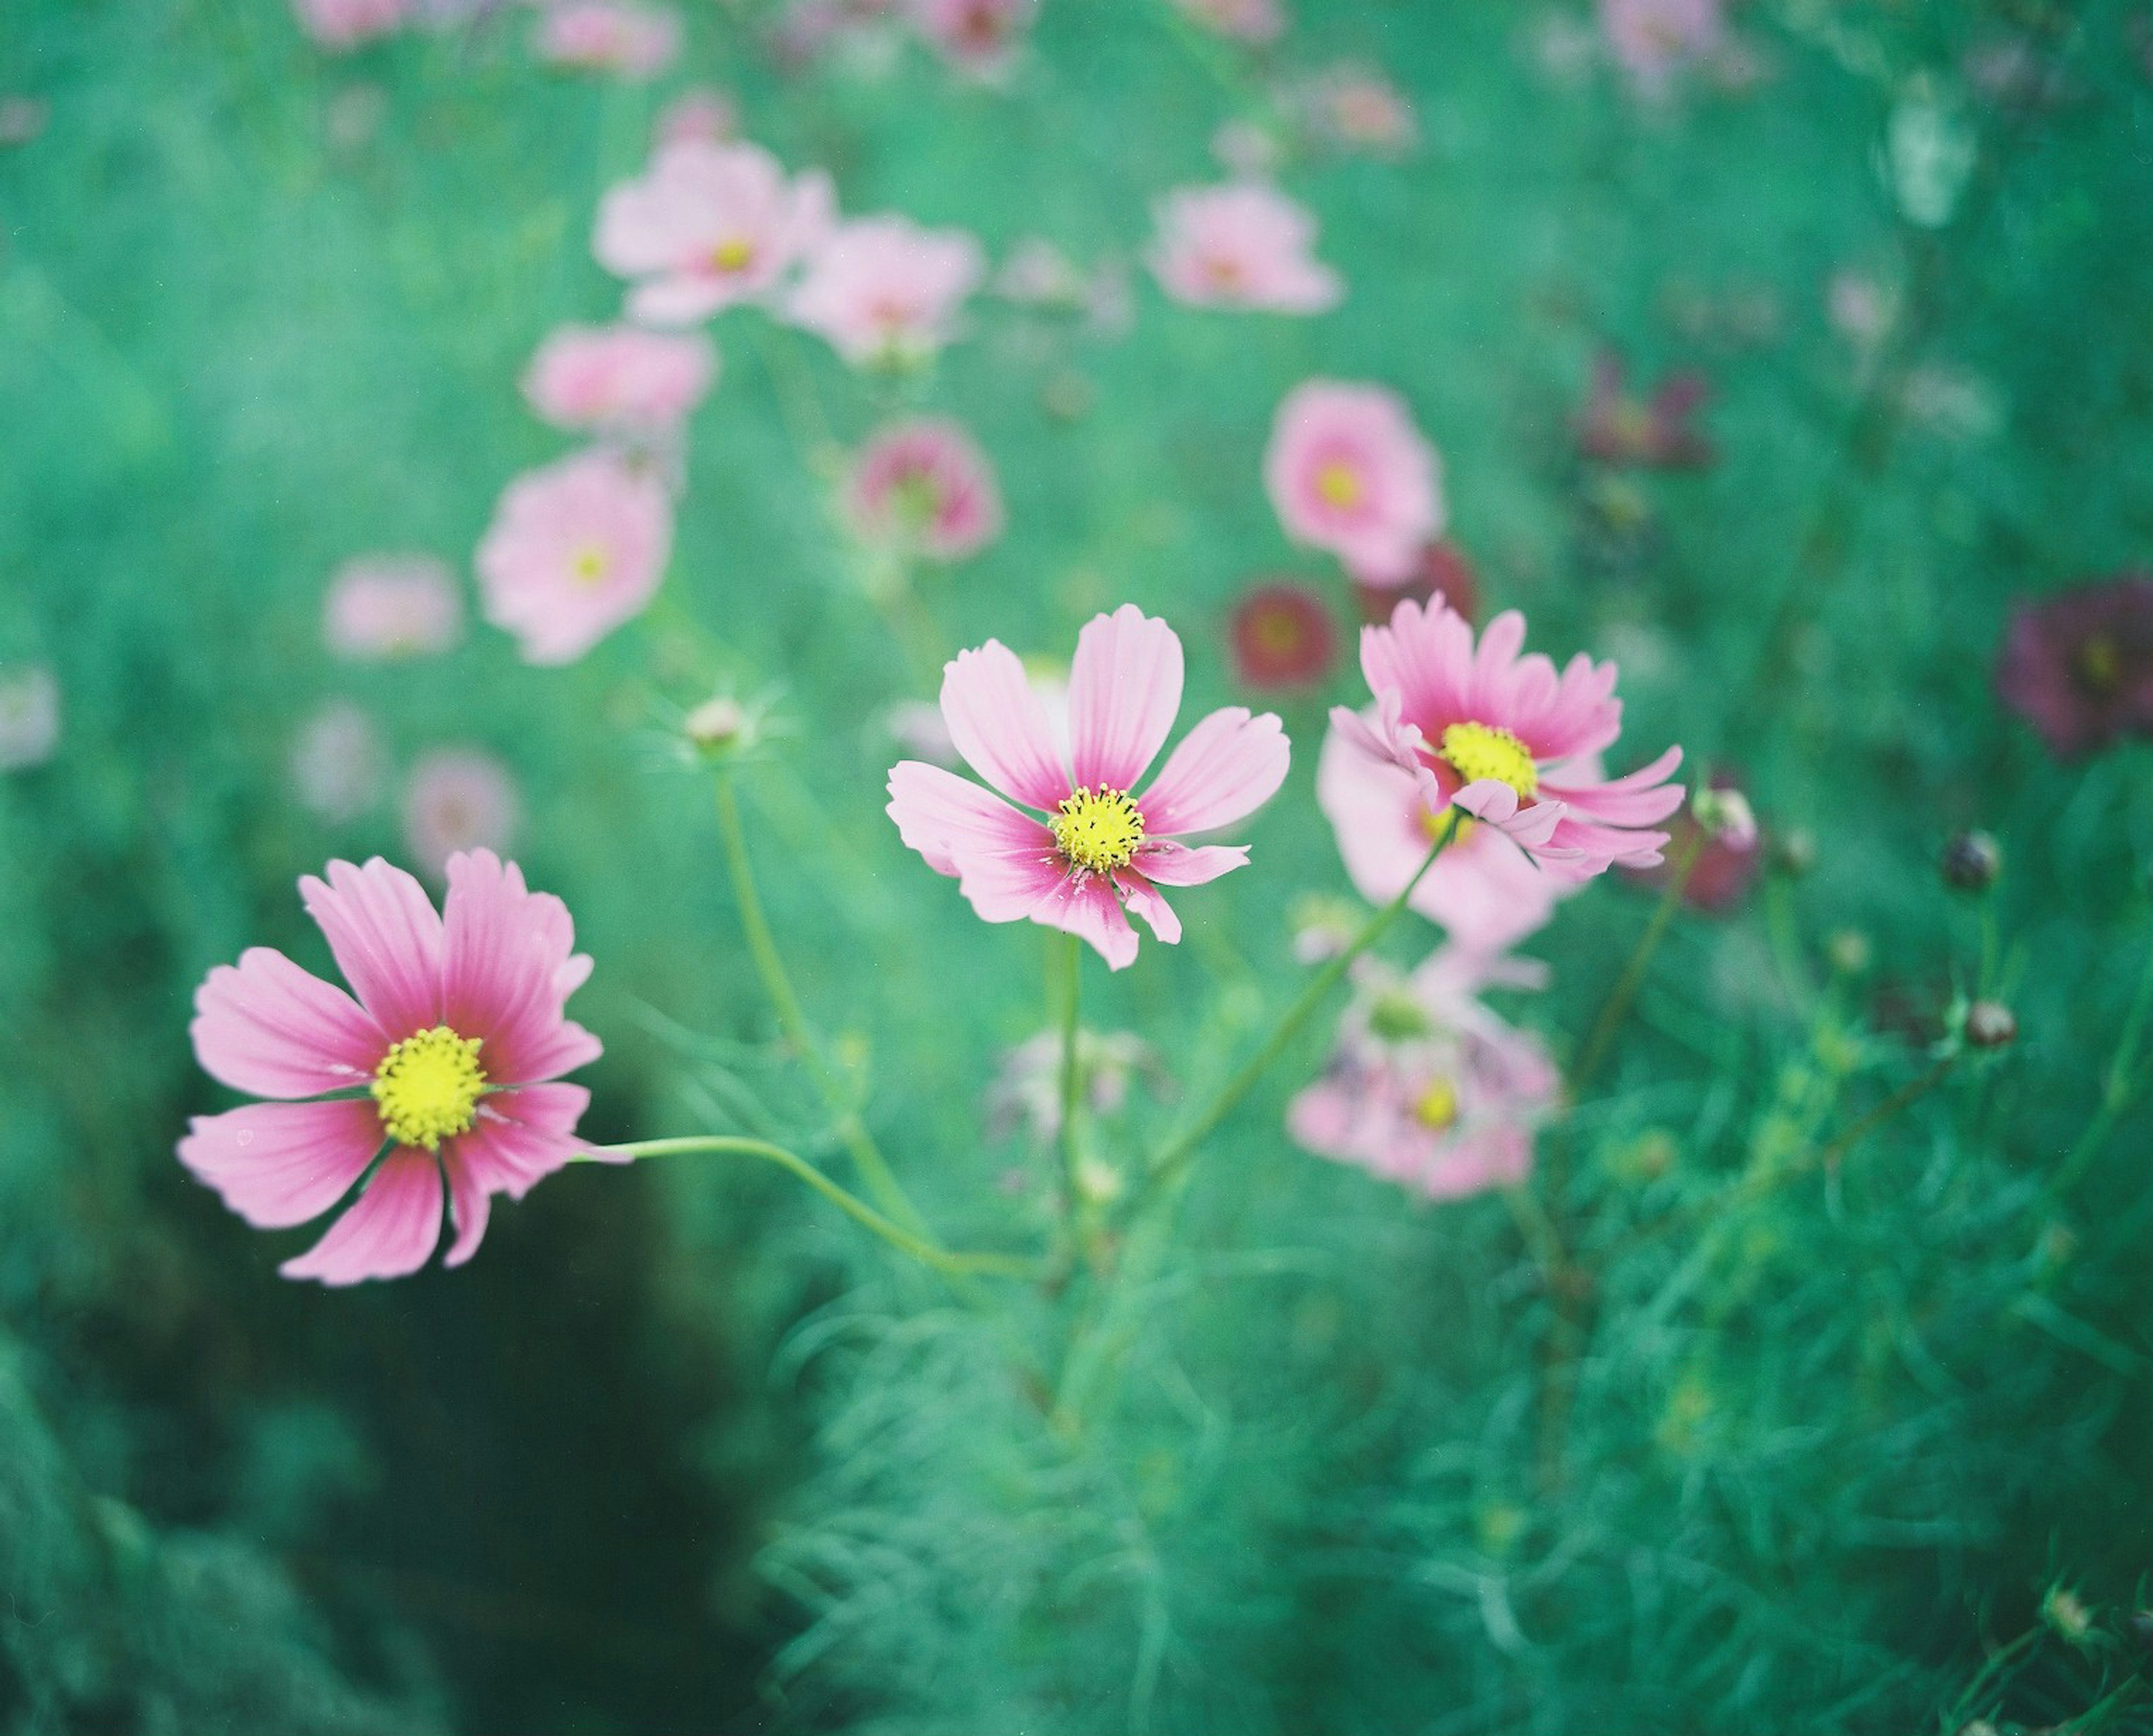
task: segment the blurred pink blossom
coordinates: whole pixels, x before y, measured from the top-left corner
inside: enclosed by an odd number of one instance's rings
[[[332,824],[346,822],[368,810],[379,797],[389,757],[375,725],[367,712],[349,701],[334,701],[322,708],[302,725],[292,746],[288,769],[301,805]]]
[[[1198,23],[1223,36],[1254,43],[1266,43],[1276,39],[1285,30],[1287,20],[1280,0],[1173,0],[1182,12]]]
[[[1316,379],[1295,388],[1279,405],[1265,461],[1265,484],[1282,526],[1295,541],[1335,552],[1356,580],[1375,585],[1401,585],[1412,576],[1423,544],[1440,534],[1445,517],[1438,454],[1417,430],[1403,399],[1385,388]]]
[[[1077,308],[1083,306],[1089,291],[1088,280],[1058,246],[1041,237],[1029,236],[1015,243],[994,278],[991,293],[1022,306]]]
[[[690,324],[734,303],[768,295],[835,220],[835,196],[827,176],[812,171],[789,180],[775,156],[751,143],[710,144],[691,140],[662,150],[644,176],[608,190],[601,202],[593,249],[599,262],[615,275],[637,281],[627,303],[632,318],[664,324]]]
[[[991,466],[962,425],[944,419],[920,418],[890,425],[873,435],[856,459],[845,497],[849,517],[859,534],[868,542],[948,562],[969,556],[994,540],[1002,530],[1002,506]]]
[[[59,683],[52,670],[40,664],[0,672],[0,773],[23,771],[48,761],[57,748],[61,728],[61,698]]]
[[[539,417],[569,431],[662,431],[675,427],[690,415],[710,388],[717,371],[716,349],[703,334],[656,332],[624,324],[605,327],[563,325],[547,336],[534,355],[522,383],[526,398]]]
[[[543,8],[534,45],[540,58],[554,64],[586,71],[610,73],[636,80],[649,79],[670,64],[679,49],[679,18],[672,11],[631,3],[631,0],[557,0]]]
[[[805,275],[786,298],[785,313],[791,322],[822,336],[855,365],[909,366],[926,361],[952,339],[961,305],[984,280],[985,259],[979,242],[963,230],[925,228],[900,215],[858,219],[838,225],[811,256]]]
[[[1304,208],[1263,182],[1242,181],[1214,187],[1179,189],[1167,195],[1156,209],[1158,235],[1148,258],[1166,293],[1189,305],[1313,314],[1335,306],[1343,295],[1339,274],[1312,257],[1316,221]]]
[[[1213,158],[1230,174],[1247,180],[1272,175],[1280,165],[1285,154],[1277,135],[1264,125],[1243,119],[1230,119],[1219,124],[1210,136],[1209,147]]]
[[[594,448],[523,475],[506,486],[476,557],[487,620],[517,636],[525,661],[542,665],[578,659],[603,636],[645,608],[661,583],[670,550],[673,509],[659,477],[608,451]]]
[[[1418,129],[1413,110],[1405,97],[1380,69],[1347,63],[1334,66],[1312,79],[1299,94],[1311,130],[1331,144],[1384,157],[1402,156],[1414,143]]]
[[[340,52],[394,33],[407,22],[410,13],[410,0],[292,0],[293,13],[303,28],[318,45]]]
[[[1676,69],[1708,57],[1718,47],[1722,34],[1722,0],[1598,0],[1598,14],[1603,35],[1611,53],[1643,94],[1656,97],[1666,94]]]
[[[713,87],[696,87],[685,91],[669,103],[659,114],[654,130],[653,150],[661,151],[669,146],[689,143],[717,145],[734,140],[739,130],[737,107],[729,94]]]
[[[423,753],[414,763],[406,783],[402,808],[402,832],[407,850],[430,878],[438,882],[444,877],[450,858],[459,852],[483,848],[506,849],[520,825],[521,803],[511,773],[497,757],[481,748],[442,747]]]
[[[333,575],[324,597],[323,638],[331,652],[354,661],[387,661],[439,654],[452,647],[462,634],[463,606],[456,574],[446,562],[425,553],[390,553],[359,557],[345,563]]]
[[[952,65],[975,75],[991,75],[1006,66],[1036,10],[1035,0],[910,0],[910,16],[921,35]]]

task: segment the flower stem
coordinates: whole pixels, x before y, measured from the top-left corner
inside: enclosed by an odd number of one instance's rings
[[[1705,832],[1699,826],[1682,848],[1670,878],[1648,924],[1641,934],[1623,970],[1601,1009],[1571,1074],[1569,1092],[1573,1103],[1580,1098],[1603,1062],[1642,982],[1647,969],[1662,941],[1685,893],[1704,846]]]
[[[1062,934],[1058,947],[1061,1039],[1058,1142],[1068,1212],[1072,1229],[1080,1208],[1078,1117],[1080,1102],[1079,1021],[1082,943],[1077,935]]]
[[[994,1254],[953,1252],[893,1223],[791,1151],[771,1143],[746,1137],[710,1135],[663,1138],[600,1148],[581,1156],[586,1160],[648,1158],[708,1153],[758,1158],[786,1171],[893,1247],[929,1266],[947,1273],[975,1275],[988,1275],[1023,1279],[1036,1275],[1033,1264],[1016,1257]]]
[[[2149,953],[2146,965],[2103,1077],[2100,1104],[2093,1118],[2052,1177],[2048,1191],[2052,1202],[2070,1189],[2094,1163],[2115,1123],[2138,1092],[2140,1082],[2133,1077],[2137,1069],[2140,1037],[2150,1013],[2153,1013],[2153,953]]]

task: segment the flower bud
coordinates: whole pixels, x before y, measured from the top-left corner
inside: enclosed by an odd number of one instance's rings
[[[682,729],[693,746],[711,756],[727,754],[742,745],[750,732],[751,720],[746,710],[735,698],[720,695],[706,700],[689,713]]]
[[[1972,1046],[1981,1049],[1998,1049],[2008,1046],[2017,1036],[2016,1018],[2008,1007],[1998,1001],[1982,1000],[1972,1003],[1967,1010],[1963,1028],[1965,1041]]]
[[[1709,837],[1733,849],[1743,852],[1753,848],[1758,836],[1757,822],[1747,797],[1738,788],[1708,786],[1697,790],[1691,800],[1691,812],[1697,823]]]
[[[1865,972],[1872,963],[1873,949],[1870,938],[1859,929],[1845,929],[1835,932],[1826,942],[1827,955],[1832,969],[1844,975],[1857,975]]]
[[[2092,1637],[2094,1629],[2094,1613],[2072,1589],[2059,1585],[2051,1587],[2042,1601],[2041,1614],[2044,1620],[2059,1637],[2074,1645],[2084,1646]]]
[[[1794,827],[1774,835],[1772,863],[1774,871],[1789,878],[1802,878],[1814,869],[1818,854],[1815,836],[1805,827]]]
[[[1982,831],[1967,831],[1957,835],[1947,843],[1941,861],[1941,871],[1947,883],[1956,889],[1972,893],[1984,892],[1993,883],[2002,867],[2002,853],[1995,837]]]

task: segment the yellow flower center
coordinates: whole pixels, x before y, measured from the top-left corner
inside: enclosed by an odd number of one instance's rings
[[[1335,461],[1321,467],[1315,477],[1315,486],[1319,496],[1331,507],[1342,510],[1349,509],[1358,504],[1363,495],[1363,483],[1357,469],[1346,463]]]
[[[594,586],[604,578],[609,565],[609,557],[606,550],[595,545],[587,544],[578,549],[572,559],[571,568],[573,577],[583,584]]]
[[[1087,787],[1077,789],[1060,803],[1050,822],[1057,848],[1076,866],[1097,873],[1127,867],[1145,836],[1145,825],[1142,813],[1127,792],[1103,787],[1096,792]]]
[[[744,237],[730,237],[720,242],[710,252],[710,262],[718,272],[726,273],[739,272],[751,264],[755,256],[754,245]]]
[[[1438,751],[1466,784],[1491,778],[1509,786],[1522,802],[1532,800],[1537,791],[1537,772],[1531,753],[1517,736],[1508,731],[1475,722],[1449,724],[1443,731]]]
[[[2086,686],[2097,694],[2105,694],[2119,685],[2122,670],[2122,657],[2115,640],[2104,634],[2088,639],[2080,649],[2078,663]]]
[[[1448,1128],[1457,1120],[1458,1101],[1455,1087],[1448,1078],[1438,1077],[1426,1087],[1413,1105],[1413,1117],[1423,1126],[1433,1132],[1440,1132]]]
[[[437,1150],[441,1139],[467,1132],[474,1123],[477,1102],[487,1083],[476,1059],[483,1039],[465,1039],[444,1025],[420,1031],[394,1045],[381,1061],[370,1088],[384,1129],[399,1145]]]

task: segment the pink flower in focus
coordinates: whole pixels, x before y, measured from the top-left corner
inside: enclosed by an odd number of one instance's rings
[[[1423,545],[1440,533],[1445,519],[1438,455],[1415,427],[1403,400],[1385,388],[1317,379],[1296,387],[1279,405],[1265,461],[1265,485],[1283,527],[1295,541],[1336,553],[1356,581],[1377,586],[1396,586],[1411,578]]]
[[[977,914],[990,923],[1028,919],[1081,936],[1117,970],[1133,961],[1139,944],[1126,909],[1139,914],[1163,944],[1178,941],[1181,924],[1157,888],[1205,883],[1245,863],[1246,847],[1185,845],[1183,835],[1213,832],[1245,818],[1276,792],[1286,772],[1290,749],[1277,718],[1235,707],[1214,711],[1189,732],[1143,795],[1132,794],[1162,747],[1180,707],[1183,650],[1173,629],[1129,604],[1088,623],[1081,634],[1068,685],[1068,751],[1061,746],[1046,705],[1015,654],[996,640],[961,654],[946,667],[940,705],[958,751],[993,787],[990,791],[937,767],[908,760],[891,770],[888,811],[903,840],[938,873],[954,878]]]
[[[1711,441],[1693,425],[1693,416],[1711,395],[1710,380],[1694,369],[1667,375],[1648,399],[1636,398],[1625,389],[1625,365],[1614,351],[1604,349],[1596,357],[1588,400],[1575,424],[1580,450],[1588,457],[1611,465],[1667,469],[1693,469],[1708,466],[1716,456]]]
[[[670,11],[628,3],[628,0],[558,0],[544,9],[534,45],[540,58],[555,64],[580,70],[614,74],[636,80],[649,79],[669,64],[679,50],[680,29],[678,16]]]
[[[308,36],[319,46],[333,50],[346,50],[395,33],[406,21],[410,12],[409,0],[292,0],[294,15]]]
[[[1722,33],[1721,0],[1597,0],[1601,32],[1614,57],[1646,94],[1656,97],[1665,94],[1673,73],[1682,65],[1704,59],[1718,45]]]
[[[593,449],[527,473],[509,483],[475,557],[487,620],[517,636],[524,660],[538,665],[570,663],[648,605],[661,583],[670,552],[672,510],[664,487],[655,476],[603,449]]]
[[[326,644],[333,654],[354,661],[383,661],[439,654],[454,646],[462,632],[463,605],[454,571],[437,557],[421,553],[364,556],[346,562],[333,576],[324,598],[323,633]]]
[[[858,454],[847,491],[847,514],[859,535],[871,543],[920,553],[935,560],[951,561],[970,556],[995,539],[1003,527],[1002,506],[993,472],[984,454],[959,425],[944,419],[921,418],[890,425],[876,433]]]
[[[1152,270],[1168,294],[1188,305],[1310,314],[1336,306],[1344,293],[1338,273],[1312,257],[1316,223],[1304,209],[1271,186],[1245,181],[1214,187],[1179,189],[1168,195],[1155,211],[1158,235],[1148,257]]]
[[[958,230],[929,230],[901,216],[882,216],[843,222],[817,247],[786,303],[785,315],[793,323],[819,334],[855,365],[909,365],[925,361],[949,340],[962,303],[982,282],[986,264],[981,247],[971,235]]]
[[[598,262],[617,276],[638,281],[629,296],[628,310],[635,319],[664,324],[691,324],[735,303],[770,295],[786,273],[824,235],[835,219],[835,195],[827,176],[814,171],[788,180],[779,161],[751,143],[710,144],[693,140],[664,148],[644,176],[609,189],[601,201],[593,248]]]
[[[538,416],[558,428],[587,431],[664,431],[682,422],[707,394],[717,374],[716,349],[703,334],[654,332],[629,325],[593,327],[571,324],[558,328],[542,343],[522,379],[523,394]]]
[[[1515,963],[1445,949],[1437,952],[1407,979],[1375,960],[1364,960],[1356,974],[1358,993],[1342,1020],[1337,1046],[1325,1075],[1295,1096],[1288,1110],[1287,1128],[1297,1143],[1315,1153],[1354,1164],[1434,1199],[1457,1198],[1524,1181],[1531,1166],[1535,1133],[1556,1106],[1560,1075],[1540,1039],[1500,1020],[1475,997],[1488,981],[1530,982]]]
[[[1222,36],[1253,43],[1266,43],[1276,39],[1285,28],[1286,17],[1278,0],[1174,0],[1188,17]]]
[[[1034,0],[910,0],[910,13],[919,33],[950,64],[976,75],[990,75],[1005,67],[1035,11]]]
[[[1609,781],[1601,771],[1599,757],[1620,736],[1621,705],[1613,695],[1617,669],[1580,654],[1559,674],[1545,654],[1520,655],[1526,624],[1516,610],[1498,615],[1475,641],[1473,629],[1444,604],[1400,603],[1388,626],[1363,629],[1361,664],[1377,703],[1366,716],[1339,706],[1331,714],[1334,727],[1352,746],[1402,767],[1416,779],[1433,839],[1452,807],[1502,835],[1560,878],[1586,880],[1615,864],[1646,868],[1658,863],[1668,834],[1647,828],[1671,815],[1684,799],[1682,789],[1667,781],[1682,758],[1677,746],[1638,772]]]
[[[733,99],[724,91],[710,87],[697,87],[685,91],[669,103],[659,114],[654,130],[653,150],[660,152],[671,146],[689,143],[711,145],[723,144],[735,137],[739,130],[738,111]]]
[[[379,797],[389,757],[376,726],[368,714],[349,701],[332,701],[303,724],[291,748],[288,768],[301,804],[332,824],[348,822],[369,808]]]
[[[440,1240],[445,1194],[456,1230],[445,1263],[458,1266],[478,1249],[496,1193],[517,1198],[583,1150],[573,1135],[590,1094],[557,1077],[598,1057],[599,1040],[564,1016],[565,1000],[589,975],[591,959],[573,952],[573,924],[559,899],[528,892],[519,868],[484,850],[451,859],[443,914],[413,876],[376,857],[361,868],[338,860],[298,887],[356,999],[269,948],[250,948],[235,966],[216,966],[197,991],[191,1034],[200,1065],[226,1086],[270,1100],[191,1120],[178,1157],[235,1212],[257,1228],[289,1229],[328,1213],[374,1168],[364,1189],[311,1251],[282,1264],[282,1275],[336,1285],[407,1275],[427,1263]]]
[[[511,845],[518,826],[520,806],[512,779],[499,759],[480,749],[443,747],[422,754],[414,764],[406,786],[402,812],[404,840],[411,856],[431,879],[440,880],[451,858],[461,852],[480,849],[504,850]]]

